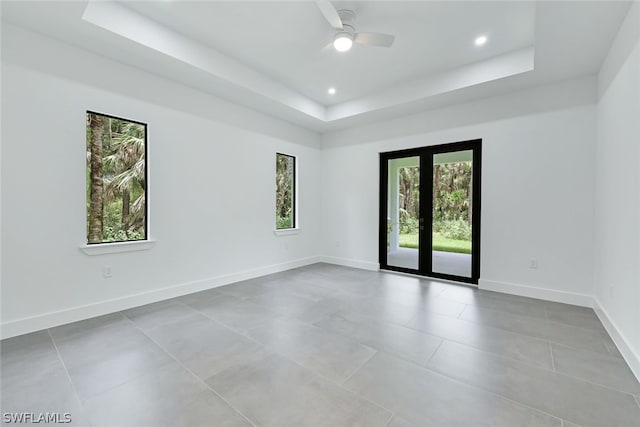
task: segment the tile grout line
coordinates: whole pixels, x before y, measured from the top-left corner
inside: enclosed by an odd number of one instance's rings
[[[456,319],[462,320],[461,318],[462,314],[466,311],[470,304],[466,304],[465,302],[464,307],[458,315],[457,317],[456,315]]]
[[[551,346],[551,341],[547,339],[543,338],[520,333],[506,329],[501,328],[493,325],[487,325],[480,323],[470,321],[471,323],[475,323],[482,326],[486,326],[503,331],[509,333],[528,337],[533,339],[547,341]],[[600,384],[589,381],[582,378],[569,376],[555,371],[555,365],[553,359],[552,362],[553,369],[548,371],[555,372],[561,375],[566,377],[575,379],[613,390],[621,393],[630,394],[630,393],[610,387]],[[401,324],[397,324],[393,323],[395,325],[408,328],[424,334],[440,338],[443,339],[429,359],[430,361],[433,357],[446,338],[436,335],[415,329],[408,326],[411,322],[417,315],[412,318],[412,319],[405,323]],[[205,313],[200,312],[212,320],[247,338],[252,340],[261,345],[265,345],[260,342],[255,340],[249,336],[245,335],[244,331],[235,329],[221,322],[216,319],[211,318]],[[526,361],[517,359],[507,358],[519,363],[523,363],[542,369],[547,370],[548,368]],[[566,326],[575,327],[582,330],[590,331],[595,332],[595,331],[591,329],[578,327],[574,325],[569,324],[562,322],[558,323]],[[468,321],[460,318],[470,305],[470,304],[463,303],[465,306],[461,312],[457,317],[459,320]],[[310,368],[300,365],[301,366],[306,369],[309,369],[317,375],[335,383],[335,381],[325,377],[314,370]],[[537,319],[548,320],[548,316],[547,311],[545,306],[544,310],[545,314],[545,318],[540,318],[536,316],[526,316],[528,317],[532,317]],[[559,343],[575,350],[584,350],[573,347],[567,345],[563,343]],[[482,308],[495,311],[502,312],[504,310],[490,309],[492,308],[480,307]],[[285,355],[279,354],[284,357],[299,365],[298,363],[290,359]],[[438,296],[445,293],[446,289],[443,289]],[[479,349],[478,350],[491,354],[495,354],[490,352]],[[345,382],[359,370],[360,368],[353,373],[349,377]],[[504,311],[506,313],[511,314],[515,314],[508,311]],[[353,338],[347,336],[346,338],[351,339]],[[316,326],[315,324],[311,324],[311,326]],[[463,345],[468,345],[463,343],[459,343]],[[416,366],[422,366],[417,363]],[[354,340],[355,343],[360,341]],[[454,343],[459,341],[453,340]],[[600,354],[600,353],[592,351],[592,352]],[[410,360],[406,362],[412,363]],[[453,318],[455,316],[449,316]],[[427,360],[427,364],[430,362]],[[426,365],[422,365],[424,368]],[[360,343],[362,345],[366,344]],[[373,349],[377,351],[377,349]],[[362,366],[364,366],[365,362]]]
[[[161,345],[158,343],[151,337],[142,329],[129,318],[125,316],[133,325],[137,329],[156,345],[163,351],[180,366],[184,369],[190,374],[198,381],[203,384],[217,396],[226,404],[235,411],[253,426],[257,427],[255,423],[253,422],[238,409],[229,402],[215,390],[205,381],[188,368]]]
[[[85,330],[70,334],[59,338],[61,342],[72,339],[77,339],[90,334],[96,331],[103,330],[112,326],[111,322],[106,324],[98,325]],[[57,326],[51,328],[43,329],[49,331],[52,329],[56,329],[61,328],[94,319],[101,318],[109,316],[120,317],[120,320],[127,320],[127,318],[123,311],[117,311],[110,313],[85,319]],[[51,339],[54,343],[56,340],[50,332]]]
[[[219,320],[212,317],[206,313],[194,307],[187,305],[198,313],[217,324],[224,328],[228,329],[228,330],[237,334],[257,344],[266,348],[264,344],[247,334],[248,330],[237,329]],[[288,317],[283,315],[278,315],[286,319]],[[257,326],[251,329],[259,328],[261,326]],[[276,318],[277,321],[282,319]]]
[[[66,364],[63,359],[56,343],[51,333],[50,327],[47,331],[53,346],[60,361],[71,386],[74,392],[74,394],[80,406],[85,413],[83,415],[88,419],[85,421],[89,422],[88,418],[88,414],[81,398],[80,397],[75,385],[70,375]]]
[[[380,352],[375,348],[367,347],[370,348],[374,351],[372,355],[369,357],[354,370],[351,374],[340,383],[340,386],[343,386],[345,384],[359,371],[372,359]],[[358,341],[353,341],[356,342]]]
[[[389,427],[390,424],[392,420],[395,415],[395,413],[391,413],[391,417],[390,415],[389,419],[385,425],[385,427]]]
[[[638,406],[640,409],[640,396],[634,395],[634,399],[635,399]]]
[[[102,395],[124,385],[150,375],[152,373],[144,373],[140,374],[137,374],[127,379],[112,385],[99,392],[88,395],[85,399],[81,399],[82,402],[87,401]],[[123,311],[118,312],[114,312],[121,315],[125,321],[132,323],[134,322],[125,315]],[[141,329],[134,324],[133,327],[138,330]],[[153,341],[150,340],[152,344],[157,344]],[[66,337],[61,340],[69,339]],[[146,334],[142,334],[144,335],[148,338]],[[103,329],[100,326],[99,329]]]
[[[425,367],[433,357],[445,340],[459,344],[466,345],[465,343],[460,342],[438,335],[422,331],[398,324],[389,323],[387,324],[396,327],[403,327],[420,334],[440,340],[433,352],[429,357],[426,362],[420,363],[397,354],[388,351],[375,348],[350,336],[341,334],[341,333],[313,324],[312,326],[315,326],[325,331],[341,336],[368,348],[372,349],[378,353],[388,355],[418,367]],[[342,318],[344,321],[360,326],[350,320]],[[523,362],[535,367],[539,367],[540,366],[527,362]],[[356,373],[357,371],[352,374],[343,383]],[[522,362],[516,359],[509,359],[512,360]],[[366,361],[360,366],[363,367]],[[369,360],[373,358],[374,354]]]
[[[521,407],[527,408],[532,410],[560,420],[563,418],[552,414],[541,409],[536,408],[527,404],[520,402],[478,385],[468,383],[458,378],[454,377],[442,372],[426,366],[422,366],[416,365],[418,368],[426,370],[433,374],[438,375],[456,383],[468,387],[472,389],[481,391]]]
[[[572,324],[556,320],[546,319],[546,307],[545,310],[545,318],[531,315],[529,314],[523,314],[511,311],[501,310],[496,307],[489,308],[491,307],[477,306],[475,307],[482,310],[486,310],[499,313],[521,317],[528,319],[541,320],[555,324],[580,330],[599,334],[604,335],[611,338],[601,322],[600,323],[601,329],[597,329],[579,326]],[[467,320],[476,323],[481,323],[471,320]],[[466,320],[465,318],[460,320]]]
[[[385,354],[388,354],[413,364],[417,366],[426,367],[444,341],[445,340],[468,347],[492,355],[508,359],[515,362],[524,364],[573,379],[589,383],[607,389],[626,394],[633,394],[630,392],[626,391],[602,384],[593,382],[587,379],[558,372],[555,367],[555,363],[550,345],[555,344],[570,348],[574,350],[587,351],[599,355],[614,357],[614,356],[589,350],[575,348],[563,343],[554,343],[547,339],[528,335],[500,328],[496,326],[468,321],[463,319],[458,319],[462,321],[476,324],[480,326],[497,330],[506,333],[548,343],[550,347],[552,368],[546,366],[529,360],[517,359],[512,357],[482,349],[458,340],[428,332],[408,326],[409,323],[419,315],[417,315],[404,325],[387,322],[390,325],[406,328],[425,335],[438,338],[442,340],[434,352],[424,364],[420,364],[389,352],[375,349]],[[321,329],[338,334],[368,347],[366,344],[353,339],[352,337],[322,328]],[[320,327],[314,324],[312,326]]]
[[[313,375],[317,376],[335,385],[342,390],[359,398],[392,414],[393,411],[367,398],[344,387],[339,383],[334,380],[323,375],[315,370],[305,366],[285,355],[269,347],[252,337],[246,334],[246,331],[234,328],[218,320],[213,318],[193,307],[189,306],[190,307],[210,320],[232,332],[236,333],[241,336],[280,356],[294,364],[308,371]],[[165,349],[148,336],[145,331],[138,327],[132,320],[125,316],[131,323],[153,342],[169,355],[173,359],[208,387],[226,403],[250,422],[254,427],[258,427],[236,408],[229,403],[203,380],[176,359]],[[365,347],[370,348],[376,352],[361,366],[363,366],[379,352],[376,349],[367,346]]]
[[[477,301],[471,303],[467,302],[468,300],[463,301],[454,297],[446,297],[441,294],[436,296],[436,297],[445,299],[450,302],[454,302],[459,304],[463,304],[467,306],[473,306],[482,309],[497,311],[503,313],[511,314],[530,317],[535,318],[541,320],[548,320],[545,306],[541,308],[544,310],[544,316],[541,316],[533,314],[524,314],[520,311],[511,309],[512,310],[503,309],[498,305],[501,304],[518,302],[520,301],[508,300],[503,300],[499,298],[491,297],[497,305],[486,305],[478,304]],[[533,306],[529,303],[525,303],[529,307]],[[571,326],[570,324],[562,323]]]
[[[625,395],[631,396],[633,398],[637,397],[633,393],[602,384],[596,383],[586,379],[578,377],[575,377],[565,373],[556,371],[552,371],[547,368],[541,367],[506,356],[480,349],[464,344],[453,341],[454,343],[459,344],[465,347],[468,347],[491,356],[526,365],[530,367],[536,368],[552,373],[561,377],[586,383],[598,387]],[[444,376],[456,380],[456,378],[444,373],[431,369],[424,365],[423,368],[439,373]],[[473,385],[465,382],[462,380],[457,380],[468,385]],[[474,386],[482,389],[485,390],[479,386]],[[489,391],[492,393],[502,396],[496,393]]]
[[[446,338],[442,337],[440,342],[434,351],[429,357],[425,363],[421,365],[419,365],[426,368],[427,366],[431,361],[442,345],[445,342]]]
[[[311,374],[323,379],[333,384],[342,390],[361,399],[390,413],[393,414],[393,411],[371,400],[366,397],[346,388],[340,383],[332,379],[327,377],[313,369],[305,366],[274,349],[269,347],[252,337],[246,334],[245,331],[235,329],[230,326],[208,316],[205,313],[199,312],[206,317],[227,329],[238,334],[239,335],[250,340],[255,343],[287,360],[296,365],[310,372]],[[354,341],[354,342],[371,349],[375,352],[372,356],[363,363],[362,366],[349,376],[349,378],[359,370],[379,352],[377,350]],[[318,327],[316,327],[316,328],[323,329]]]
[[[410,318],[407,322],[400,324],[397,325],[405,327],[412,329],[414,329],[407,326],[411,323],[418,317],[420,313],[418,312],[416,312],[416,314]],[[380,320],[382,321],[380,322],[394,324],[390,322],[382,319]],[[370,316],[368,317],[372,317],[374,316]]]
[[[616,345],[614,341],[612,346],[606,343],[604,343],[608,353],[607,355],[611,357],[616,357],[614,358],[622,360],[626,362],[626,360],[622,357],[618,356],[615,351],[617,351],[617,354],[621,354],[620,350],[619,350]]]
[[[376,406],[392,414],[393,414],[393,411],[359,394],[344,387],[343,385],[346,381],[345,379],[342,384],[332,379],[327,377],[313,369],[305,366],[274,349],[270,348],[263,343],[250,336],[244,331],[235,329],[215,319],[210,317],[205,313],[200,312],[206,317],[226,328],[242,336],[284,358],[294,364],[308,371],[313,375],[317,376],[335,385],[342,390]],[[354,340],[354,342],[359,344],[367,348],[374,350],[374,354],[363,363],[362,366],[352,373],[347,379],[351,378],[358,371],[379,352],[379,351]],[[324,330],[324,329],[311,325],[317,328]]]
[[[258,344],[264,347],[264,344],[260,342],[245,334],[244,331],[236,329],[223,323],[216,319],[209,317],[206,313],[202,312],[195,308],[181,301],[177,302],[203,315],[218,324],[240,335],[245,337]],[[564,374],[557,372],[560,374],[567,377],[572,378],[589,383],[602,387],[626,394],[630,394],[632,393],[620,390],[611,387],[596,383],[592,383],[591,381],[585,379]],[[538,368],[548,370],[548,369],[523,360],[507,358],[516,362],[531,365]],[[524,335],[520,333],[502,329],[491,325],[487,325],[481,324],[485,326],[492,328],[499,329],[511,334]],[[303,366],[303,368],[308,369],[318,375],[326,379],[339,385],[340,384],[318,373],[313,369]],[[411,328],[405,325],[400,325],[394,324],[394,325],[407,327],[408,328],[424,334],[433,336],[438,337],[437,335],[433,335],[422,331]],[[446,338],[444,337],[440,337],[442,340],[435,352],[431,355],[429,360],[433,357],[442,343]],[[494,354],[501,357],[506,357],[487,351],[480,349],[476,349],[479,351],[486,352],[484,353]],[[124,318],[131,322],[131,319],[123,313],[120,313]],[[530,337],[534,339],[542,340],[542,338],[534,337]],[[420,366],[425,367],[426,365],[415,364],[416,366]],[[290,360],[287,356],[277,353]],[[458,343],[466,346],[468,344],[462,343]],[[455,340],[451,340],[449,341],[459,342]],[[345,338],[351,339],[349,336]],[[412,363],[410,360],[406,362]],[[364,345],[363,342],[359,344]],[[292,361],[296,364],[298,362]],[[356,339],[354,342],[358,342]],[[314,324],[310,326],[315,326]],[[470,346],[472,348],[476,348],[471,346]],[[354,374],[358,371],[356,370]],[[555,370],[555,366],[553,369]],[[377,351],[376,349],[373,350]]]
[[[206,317],[223,326],[239,334],[248,338],[251,338],[249,337],[248,337],[239,331],[228,326],[215,319],[211,318],[205,314],[191,307],[191,308],[200,313],[205,315]],[[323,376],[318,374],[312,369],[310,369],[305,367],[303,368],[308,369],[318,376],[322,377]],[[639,406],[640,406],[640,401],[638,397],[636,396],[634,396],[635,399]],[[460,317],[466,308],[470,306],[467,303],[464,310],[457,316]],[[438,347],[434,353],[435,354],[440,346],[444,340],[444,338],[440,343]],[[519,333],[507,330],[506,330],[507,332],[515,334],[517,334]],[[514,402],[521,406],[526,406],[528,405],[524,405],[519,402]],[[393,417],[393,413],[392,412],[392,416],[389,421],[390,422]],[[130,322],[132,320],[125,316]],[[541,339],[541,338],[536,337],[532,337],[532,338]],[[467,386],[471,386],[470,385],[463,382],[463,384],[466,384]],[[488,326],[495,328],[497,327],[489,325]],[[514,359],[515,360],[522,363],[522,361]],[[289,358],[283,355],[287,360]],[[541,412],[543,412],[539,410],[537,408],[536,410]],[[352,391],[353,394],[358,395],[357,393],[353,393]],[[502,397],[498,394],[495,395]],[[546,314],[546,308],[545,310],[545,316]],[[418,331],[424,333],[426,332],[420,331]],[[429,358],[431,359],[433,356],[433,355]],[[292,361],[292,362],[298,364],[294,361]],[[577,378],[577,379],[578,379],[585,381],[579,378]],[[560,419],[560,420],[562,424],[562,419]],[[335,382],[331,380],[330,380],[328,381]],[[555,370],[555,365],[553,369]],[[379,405],[375,404],[377,405],[375,406],[381,406]],[[551,345],[551,342],[548,343]],[[502,328],[498,328],[496,329],[500,329]],[[254,340],[252,339],[252,341],[256,341]],[[165,352],[167,351],[163,349]],[[504,400],[508,400],[510,399],[506,399]],[[185,303],[180,302],[183,304]],[[410,323],[411,321],[407,322]],[[186,304],[185,304],[185,305],[189,306]],[[157,342],[156,345],[158,345]],[[359,367],[358,371],[360,369]],[[229,406],[233,407],[230,405],[229,405]],[[459,319],[462,320],[464,319]],[[571,326],[573,325],[568,325]],[[260,344],[262,345],[261,342]],[[553,353],[552,356],[553,358]],[[496,393],[491,393],[494,394]],[[536,408],[531,408],[534,409]],[[563,345],[565,345],[564,343]],[[300,366],[302,366],[301,364]],[[325,379],[327,379],[326,377]],[[365,400],[367,400],[366,398]],[[389,412],[391,412],[390,410]],[[555,418],[557,418],[556,416]],[[143,332],[144,334],[144,331]],[[146,336],[146,333],[145,334]],[[552,363],[553,365],[553,362]],[[357,370],[356,371],[357,373]],[[214,392],[215,394],[215,391]],[[224,399],[223,400],[224,402]]]
[[[466,342],[460,341],[454,338],[438,335],[408,326],[403,326],[412,330],[426,335],[469,347],[476,350],[506,358],[510,360],[546,370],[552,372],[549,368],[541,364],[531,360],[518,359],[510,356],[506,356],[503,354],[481,349]],[[548,342],[548,340],[536,337],[533,337],[489,326],[490,328],[499,330],[499,331],[517,335],[522,337],[529,338],[534,340]],[[480,326],[486,326],[485,324]],[[417,366],[423,366],[422,364]]]
[[[393,414],[392,410],[376,402],[375,402],[364,396],[346,388],[341,384],[333,380],[310,368],[306,367],[302,365],[296,361],[274,350],[274,354],[275,353],[284,358],[288,360],[292,363],[304,369],[308,370],[311,374],[323,379],[333,384],[342,390],[350,394],[390,413]]]
[[[552,368],[553,372],[557,372],[555,367],[555,363],[553,353],[553,349],[552,344],[549,340],[549,345],[551,360]]]
[[[583,351],[614,357],[620,360],[625,360],[611,353],[606,342],[602,342],[608,352],[599,352],[592,349],[588,349],[576,347],[569,344],[557,341],[545,336],[533,335],[509,329],[490,323],[482,322],[460,318],[459,320],[481,326],[488,327],[527,337],[551,342],[570,348],[574,350]],[[591,333],[599,333],[597,330],[581,328],[575,326],[529,316],[521,316],[522,317],[527,317],[539,320],[544,320],[548,322],[570,327]],[[520,316],[516,314],[512,313],[483,308],[483,309]],[[606,333],[605,335],[610,339],[613,339]]]
[[[604,389],[633,397],[636,397],[631,392],[619,389],[609,386],[597,383],[583,378],[572,376],[563,372],[555,371],[554,373],[563,377],[587,383],[593,386],[599,387]],[[640,402],[639,405],[640,407]]]
[[[562,418],[558,416],[546,411],[529,405],[524,403],[502,395],[491,390],[482,387],[467,383],[461,380],[449,376],[438,371],[434,371],[430,369],[425,367],[425,369],[429,369],[432,372],[442,375],[449,379],[471,388],[482,391],[505,401],[521,407],[529,409],[559,420],[562,420]]]

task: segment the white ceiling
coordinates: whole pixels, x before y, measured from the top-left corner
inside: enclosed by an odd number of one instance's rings
[[[135,2],[2,2],[2,19],[66,42],[321,132],[410,113],[434,107],[574,77],[596,74],[631,2],[603,1],[486,2],[482,1],[433,2],[429,1],[351,1],[334,3],[337,8],[349,8],[357,12],[356,30],[396,34],[396,41],[390,49],[355,45],[350,52],[339,54],[329,47],[333,32],[312,1],[272,2],[159,0]],[[479,34],[486,34],[490,40],[479,49],[472,42]],[[337,95],[329,96],[326,91],[329,86],[337,87]]]
[[[325,106],[354,99],[391,86],[437,72],[451,69],[534,45],[535,2],[394,2],[386,1],[364,2],[333,2],[336,9],[349,9],[356,12],[356,30],[388,33],[397,36],[392,49],[356,45],[348,53],[339,53],[329,46],[334,32],[324,19],[314,2],[208,2],[174,1],[154,2],[128,2],[127,6],[174,30],[203,43],[281,82]],[[484,33],[491,41],[481,48],[475,46],[474,39]],[[327,90],[332,85],[338,90],[334,96],[328,95]]]

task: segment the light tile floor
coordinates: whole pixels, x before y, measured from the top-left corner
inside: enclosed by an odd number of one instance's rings
[[[395,274],[371,272],[323,264],[302,268],[1,341],[1,412],[70,412],[73,425],[114,426],[471,426],[640,426],[640,386],[591,309],[496,293]]]

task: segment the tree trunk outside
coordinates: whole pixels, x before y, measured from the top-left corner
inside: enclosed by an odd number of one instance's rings
[[[292,176],[291,163],[290,158],[286,158],[285,181],[286,183],[285,188],[285,192],[287,204],[287,208],[284,214],[288,217],[290,217],[292,208],[292,200],[293,202],[291,183],[290,177]]]
[[[122,193],[122,226],[125,231],[128,232],[129,228],[130,205],[130,193],[128,189],[124,189]]]
[[[415,218],[419,218],[420,216],[419,204],[420,198],[420,175],[421,171],[419,167],[416,167],[415,170],[416,171],[415,176],[414,186],[412,190],[413,192],[414,190],[414,214]]]
[[[434,165],[433,191],[432,210],[432,217],[435,221],[435,219],[441,219],[436,217],[436,201],[439,197],[440,175],[440,165]]]
[[[473,204],[473,179],[471,175],[471,179],[469,181],[469,187],[468,192],[469,196],[468,215],[468,224],[472,226],[472,214],[473,208],[472,210]]]
[[[407,169],[407,178],[405,192],[405,209],[410,216],[413,212],[413,177],[411,171],[411,169]]]
[[[91,183],[90,192],[89,220],[88,243],[98,243],[102,242],[103,236],[103,171],[102,142],[104,131],[103,117],[96,115],[90,115],[91,140],[90,149],[90,179]]]

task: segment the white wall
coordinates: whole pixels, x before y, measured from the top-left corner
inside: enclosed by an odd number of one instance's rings
[[[599,94],[597,131],[596,232],[595,259],[595,295],[597,306],[613,327],[610,331],[636,375],[640,378],[640,4],[636,2],[631,9],[599,73]]]
[[[314,261],[318,251],[319,197],[319,137],[313,133],[189,89],[135,69],[8,27],[3,28],[2,85],[2,318],[2,336],[8,336],[92,316]],[[158,243],[148,251],[88,257],[78,249],[86,242],[85,173],[85,110],[98,111],[148,123],[150,237]],[[273,232],[275,221],[275,151],[298,155],[300,224],[303,230],[296,236],[276,237]],[[102,276],[103,265],[111,265],[113,277],[105,280]],[[231,124],[212,120],[218,117],[228,118]],[[49,62],[52,56],[59,56],[58,63]]]
[[[483,142],[482,167],[481,287],[589,305],[593,278],[593,198],[595,127],[596,116],[594,79],[583,79],[450,108],[326,135],[323,139],[322,164],[322,188],[323,250],[329,260],[362,267],[376,268],[378,261],[378,180],[380,152],[481,138]],[[538,258],[539,269],[529,269],[530,258]]]

